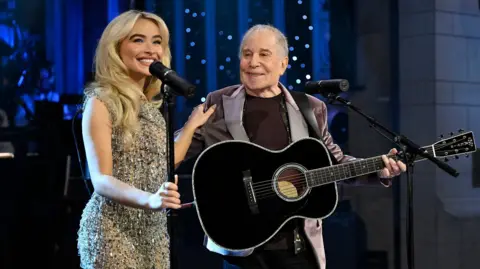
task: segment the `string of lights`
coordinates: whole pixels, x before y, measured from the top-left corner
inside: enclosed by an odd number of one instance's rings
[[[287,37],[289,44],[289,63],[287,71],[280,81],[290,90],[303,91],[305,82],[312,80],[329,79],[332,73],[332,68],[330,55],[331,49],[330,20],[329,0],[232,0],[228,1],[214,0],[176,0],[174,4],[170,1],[159,1],[155,5],[157,13],[163,17],[172,30],[172,37],[171,44],[174,58],[172,62],[173,69],[180,67],[180,74],[197,86],[195,97],[191,99],[182,100],[183,107],[178,110],[179,122],[185,122],[192,108],[200,103],[204,102],[208,93],[226,86],[240,83],[238,51],[243,34],[252,26],[258,24],[270,24],[280,29]],[[331,112],[337,114],[336,109],[332,108]],[[342,134],[346,132],[342,126]]]

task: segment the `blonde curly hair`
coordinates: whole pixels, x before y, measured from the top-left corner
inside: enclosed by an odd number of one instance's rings
[[[145,96],[154,96],[160,92],[161,81],[152,76],[146,78],[143,89],[138,86],[128,75],[128,71],[119,54],[121,42],[128,36],[138,19],[148,19],[158,25],[162,38],[162,43],[163,55],[160,60],[165,66],[170,67],[171,59],[171,52],[169,46],[169,31],[163,19],[152,13],[133,10],[129,10],[119,15],[109,23],[102,34],[96,49],[94,61],[95,71],[94,81],[87,86],[85,91],[86,95],[92,92],[96,92],[100,99],[105,102],[112,116],[112,127],[118,127],[122,132],[126,146],[130,145],[133,140],[134,135],[138,127],[138,115],[140,108],[141,99]]]

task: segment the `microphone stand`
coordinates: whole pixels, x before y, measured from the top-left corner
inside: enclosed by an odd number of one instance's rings
[[[161,90],[164,108],[164,117],[166,122],[167,138],[166,137],[167,148],[166,152],[167,158],[167,179],[171,182],[175,182],[174,173],[175,168],[174,165],[174,115],[175,107],[174,98],[175,96],[170,88],[165,83],[161,83]],[[178,267],[177,262],[176,247],[174,235],[174,230],[176,227],[176,222],[177,214],[176,210],[167,210],[167,225],[168,231],[170,238],[170,269],[177,269]]]
[[[174,172],[175,174],[174,151],[174,113],[175,109],[174,98],[176,96],[193,97],[194,95],[195,86],[179,76],[177,73],[164,65],[159,61],[154,61],[149,67],[149,72],[155,77],[162,81],[160,90],[162,95],[164,108],[163,115],[166,121],[167,145],[166,156],[167,154],[167,179],[171,182],[175,181]],[[176,251],[176,236],[174,230],[177,228],[176,223],[178,216],[175,210],[167,210],[167,224],[170,237],[170,268],[174,269],[178,269],[178,263]]]
[[[407,167],[407,225],[406,229],[407,255],[408,269],[414,269],[414,251],[413,210],[413,170],[414,162],[417,156],[421,156],[429,160],[438,166],[438,167],[454,177],[456,177],[460,174],[454,169],[445,163],[440,161],[422,149],[416,144],[405,136],[400,134],[395,133],[379,123],[373,118],[365,114],[358,108],[354,106],[351,102],[344,99],[337,94],[333,93],[322,93],[323,96],[327,98],[330,104],[336,101],[340,102],[366,119],[372,128],[386,138],[391,141],[402,149],[402,151],[399,155],[404,161]]]

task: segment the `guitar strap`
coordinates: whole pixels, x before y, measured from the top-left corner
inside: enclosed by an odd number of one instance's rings
[[[299,108],[303,116],[307,123],[308,133],[309,131],[309,136],[317,139],[321,142],[324,143],[321,132],[318,126],[318,123],[314,114],[307,95],[302,92],[290,91],[289,93],[291,94],[295,102]],[[305,250],[305,241],[298,235],[301,233],[305,236],[298,228],[298,225],[294,232],[294,239],[295,255]],[[328,153],[333,164],[338,164],[338,162],[331,152],[327,149]]]
[[[317,138],[318,140],[321,136],[321,133],[318,127],[318,124],[314,115],[308,99],[308,97],[305,93],[301,92],[291,91],[290,93],[292,96],[295,102],[298,106],[303,116],[307,122],[308,127],[310,136]],[[313,136],[312,135],[311,131],[314,130]]]
[[[317,139],[324,143],[321,133],[318,127],[318,123],[314,114],[307,95],[303,92],[292,91],[288,92],[291,94],[295,102],[298,106],[303,116],[307,123],[309,134],[309,136]],[[330,155],[333,164],[338,164],[336,159],[330,151],[328,151]]]

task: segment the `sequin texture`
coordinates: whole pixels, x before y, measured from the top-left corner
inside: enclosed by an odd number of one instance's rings
[[[126,268],[142,268],[169,269],[169,237],[167,231],[167,220],[165,212],[156,212],[128,207],[119,204],[94,192],[83,212],[78,233],[78,250],[80,255],[81,267],[85,269],[102,268],[113,268],[117,269]],[[129,152],[124,149],[120,130],[114,127],[112,131],[112,144],[113,176],[118,179],[139,189],[153,193],[157,191],[165,179],[167,162],[166,153],[166,130],[165,121],[160,112],[153,104],[144,102],[141,106],[139,116],[140,130],[136,133],[133,143],[133,147]],[[93,92],[87,99],[93,96],[102,101],[98,93]],[[114,116],[110,111],[110,117]],[[103,102],[108,108],[108,104]]]

